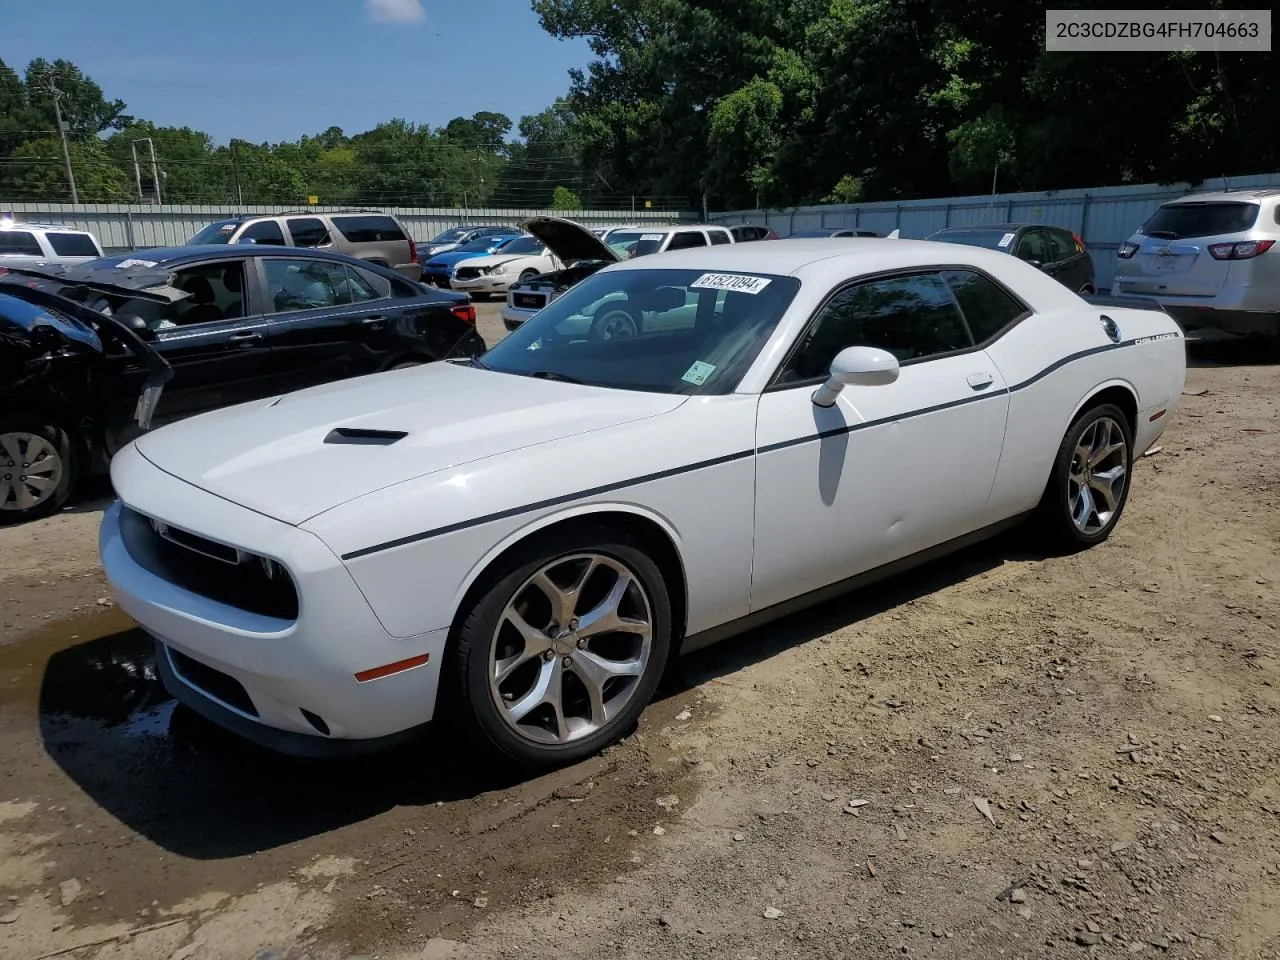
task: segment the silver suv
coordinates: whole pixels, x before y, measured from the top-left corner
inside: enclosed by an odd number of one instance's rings
[[[1232,334],[1280,334],[1280,249],[1272,249],[1280,239],[1280,189],[1261,189],[1190,195],[1161,205],[1129,240],[1120,245],[1111,293],[1115,296],[1137,295],[1153,298],[1185,329],[1214,328]]]
[[[104,253],[98,240],[93,234],[86,231],[50,224],[27,223],[0,217],[0,267],[27,267],[45,264],[78,264],[102,257]]]
[[[187,245],[235,244],[251,242],[257,244],[330,250],[387,267],[413,280],[421,279],[421,271],[414,242],[409,233],[394,216],[376,211],[350,211],[326,213],[300,211],[275,215],[230,218],[209,224],[191,238]]]

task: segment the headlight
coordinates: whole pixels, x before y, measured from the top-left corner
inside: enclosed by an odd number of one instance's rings
[[[492,272],[496,274],[504,274],[508,273],[509,265],[505,263],[494,267]]]

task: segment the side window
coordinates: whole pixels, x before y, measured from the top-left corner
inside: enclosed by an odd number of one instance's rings
[[[382,215],[331,216],[332,222],[348,241],[355,243],[364,243],[388,241],[405,241],[407,237],[393,217]]]
[[[667,248],[669,250],[675,250],[707,246],[706,238],[701,231],[686,231],[674,234]]]
[[[1051,262],[1058,263],[1066,261],[1075,257],[1077,253],[1073,237],[1065,231],[1055,229],[1044,231],[1048,241]]]
[[[1019,240],[1015,249],[1015,256],[1026,261],[1035,261],[1042,264],[1050,263],[1050,252],[1047,247],[1044,231],[1033,229],[1025,231]]]
[[[264,220],[252,223],[244,230],[240,237],[241,240],[250,239],[261,245],[285,246],[286,242],[282,231],[278,223],[273,220]]]
[[[712,245],[723,245],[733,243],[732,239],[726,231],[720,230],[709,230],[708,233]]]
[[[43,252],[34,234],[28,231],[10,230],[0,232],[0,256],[7,255],[43,256]]]
[[[943,272],[942,276],[953,292],[974,339],[979,343],[983,343],[1028,312],[1013,296],[1000,285],[982,274],[971,271],[955,270]]]
[[[330,243],[331,239],[328,230],[323,221],[317,218],[292,218],[286,221],[294,246],[303,248],[320,246]]]
[[[782,383],[811,380],[825,377],[834,358],[843,349],[853,346],[868,346],[887,350],[903,362],[920,360],[973,346],[949,287],[937,274],[922,274],[857,284],[838,293],[812,321],[776,379]]]
[[[365,277],[357,270],[347,265],[346,272],[347,303],[359,303],[379,298],[379,294]]]
[[[347,267],[341,263],[316,260],[295,260],[272,257],[263,260],[273,312],[286,312],[344,305],[352,302],[352,292],[349,285]]]
[[[116,315],[131,314],[144,318],[150,330],[158,331],[237,318],[245,316],[244,293],[244,267],[240,260],[207,264],[175,272],[174,286],[187,292],[190,296],[173,304],[163,304],[145,300],[127,300],[112,310]]]
[[[45,235],[56,255],[68,257],[86,257],[97,258],[102,255],[92,237],[87,234],[50,232]]]

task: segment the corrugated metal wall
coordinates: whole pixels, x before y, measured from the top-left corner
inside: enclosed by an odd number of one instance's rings
[[[1068,228],[1080,234],[1093,259],[1099,291],[1108,289],[1112,281],[1117,247],[1162,203],[1189,193],[1255,187],[1280,187],[1280,173],[1211,180],[1195,188],[1185,185],[1162,186],[1151,184],[1031,193],[1004,194],[907,201],[801,207],[789,210],[737,211],[712,214],[711,220],[727,223],[766,223],[783,236],[801,229],[860,227],[885,235],[898,228],[901,238],[922,239],[943,228],[986,222],[1038,222]]]
[[[298,211],[298,207],[276,206],[250,206],[235,208],[217,206],[92,204],[79,205],[0,201],[0,216],[11,214],[17,220],[69,226],[93,232],[108,253],[134,249],[182,245],[209,222],[235,215],[259,215]],[[651,210],[623,211],[561,211],[518,209],[480,209],[384,208],[402,221],[416,242],[426,242],[449,227],[467,224],[516,224],[526,218],[541,215],[565,216],[590,226],[633,223],[671,223],[693,219],[696,215]],[[317,206],[306,209],[310,212],[334,212],[351,208]]]

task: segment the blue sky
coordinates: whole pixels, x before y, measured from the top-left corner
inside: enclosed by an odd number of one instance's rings
[[[190,126],[211,134],[219,144],[234,136],[257,142],[295,139],[337,125],[351,135],[396,116],[437,126],[481,110],[501,111],[517,121],[522,114],[536,113],[568,90],[568,68],[585,65],[591,57],[585,41],[557,41],[543,31],[525,0],[97,0],[21,2],[21,16],[7,17],[0,33],[0,60],[21,73],[33,57],[70,59],[101,85],[107,97],[124,99],[131,114],[164,125]]]

